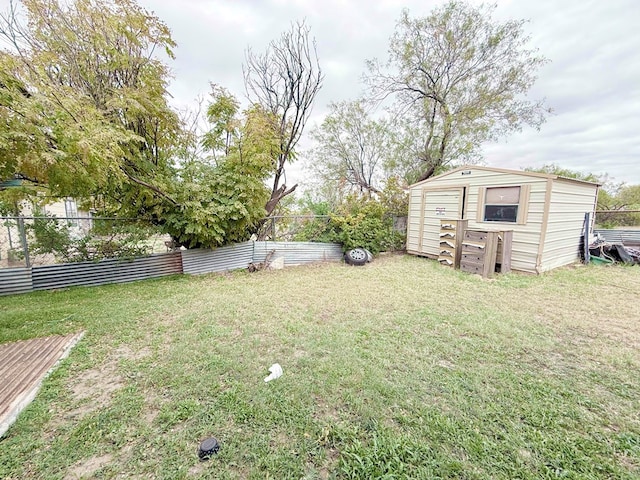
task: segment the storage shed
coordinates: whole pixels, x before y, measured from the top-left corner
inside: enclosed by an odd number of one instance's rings
[[[467,229],[491,231],[512,230],[511,269],[534,273],[540,273],[574,262],[580,258],[580,248],[584,225],[585,213],[595,211],[599,184],[592,183],[549,174],[475,166],[464,166],[410,186],[410,199],[407,230],[407,253],[434,258],[438,258],[440,247],[440,232],[441,220],[467,219]]]

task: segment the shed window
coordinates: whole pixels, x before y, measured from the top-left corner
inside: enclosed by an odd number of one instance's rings
[[[499,187],[487,188],[485,194],[484,210],[483,221],[488,222],[503,222],[516,223],[518,220],[518,210],[520,206],[521,190],[521,186],[513,186],[509,187]]]

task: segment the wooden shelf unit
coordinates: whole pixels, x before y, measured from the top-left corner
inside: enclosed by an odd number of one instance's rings
[[[462,239],[467,226],[468,221],[460,219],[452,220],[441,219],[440,224],[439,243],[439,253],[438,260],[441,264],[455,268],[459,268],[460,264]]]
[[[513,231],[495,231],[473,230],[466,230],[463,237],[461,249],[460,269],[465,272],[479,274],[486,278],[493,276],[496,270],[496,264],[500,264],[500,273],[509,273],[511,269],[511,248]]]

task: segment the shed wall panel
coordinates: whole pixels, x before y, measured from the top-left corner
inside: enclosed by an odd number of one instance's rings
[[[424,210],[424,219],[422,220],[421,243],[419,249],[420,252],[428,255],[437,256],[440,251],[440,228],[441,220],[453,220],[461,218],[463,194],[461,188],[452,188],[445,190],[425,190],[423,197],[425,205]]]
[[[597,197],[597,186],[557,180],[553,182],[546,236],[540,271],[546,271],[578,261],[580,257],[581,238],[583,234],[585,213],[594,211]]]
[[[420,241],[420,218],[422,206],[422,189],[411,189],[409,193],[409,209],[407,223],[407,250],[418,250]]]

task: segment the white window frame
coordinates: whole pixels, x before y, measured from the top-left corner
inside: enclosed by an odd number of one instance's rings
[[[477,215],[476,219],[477,223],[481,223],[489,225],[512,225],[516,224],[523,225],[527,223],[530,191],[530,185],[526,184],[511,184],[507,185],[494,185],[483,187],[479,187],[478,192],[478,200]],[[515,222],[509,221],[485,221],[485,209],[487,205],[486,200],[488,190],[494,188],[504,188],[506,187],[519,187],[520,189],[519,203],[517,205],[517,217]]]
[[[70,226],[78,226],[78,222],[77,218],[79,217],[77,205],[76,200],[70,197],[66,197],[64,201],[65,211],[65,215]]]

